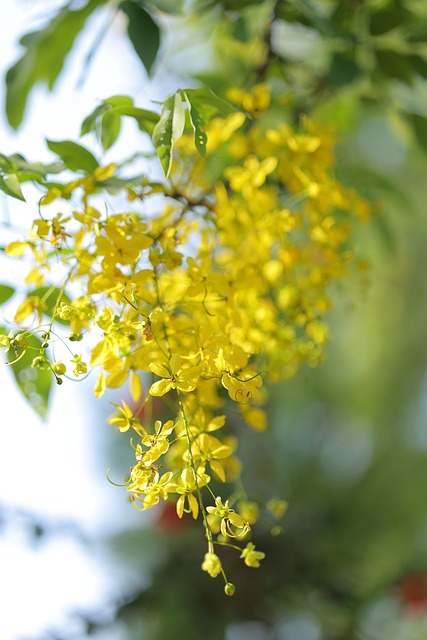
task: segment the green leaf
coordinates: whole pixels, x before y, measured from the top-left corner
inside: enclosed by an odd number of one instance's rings
[[[157,9],[167,14],[178,15],[183,13],[183,8],[184,0],[156,0],[155,4]]]
[[[71,299],[58,287],[46,285],[28,292],[27,297],[34,296],[43,299],[42,309],[43,313],[49,317],[52,317],[56,311],[56,309],[61,302],[69,304]],[[69,321],[65,321],[56,316],[54,321],[64,325],[69,325]]]
[[[46,165],[40,162],[29,163],[22,155],[18,154],[7,156],[0,154],[0,170],[7,175],[0,176],[0,189],[9,195],[18,199],[24,200],[20,187],[20,183],[28,181],[34,181],[42,184],[46,184],[46,178],[48,174],[61,172],[65,168],[62,162],[51,163]]]
[[[200,88],[196,89],[186,89],[185,92],[192,105],[195,105],[201,116],[203,118],[207,121],[216,116],[220,116],[225,117],[239,110],[230,103],[222,99],[209,89],[205,88]]]
[[[0,170],[4,173],[8,173],[15,170],[16,167],[14,163],[11,159],[11,158],[3,154],[0,154]]]
[[[86,20],[93,11],[108,0],[89,0],[83,7],[75,11],[70,10],[69,4],[59,10],[45,27],[39,31],[27,34],[21,39],[20,43],[26,50],[22,56],[8,71],[6,75],[7,94],[6,99],[6,112],[8,120],[11,126],[16,129],[22,121],[28,96],[32,88],[39,82],[45,82],[51,90],[56,79],[61,72],[65,59],[72,47],[76,37],[83,28]]]
[[[185,115],[180,92],[178,92],[173,95],[168,97],[163,105],[162,112],[160,119],[154,128],[153,135],[153,141],[156,148],[159,159],[166,177],[168,177],[171,169],[173,147],[176,142],[183,134],[185,123]]]
[[[298,21],[304,24],[307,23],[315,29],[321,34],[328,37],[340,36],[344,36],[345,34],[337,22],[324,16],[324,12],[319,10],[318,4],[307,0],[295,0],[292,4],[294,9],[297,11]],[[289,3],[282,3],[285,7]],[[346,13],[351,13],[348,9]]]
[[[65,168],[63,162],[57,162],[46,164],[39,162],[28,162],[21,156],[15,154],[8,157],[15,163],[16,172],[19,178],[20,182],[24,181],[22,177],[24,173],[29,173],[38,174],[40,179],[45,179],[50,174],[56,174],[62,172]]]
[[[118,106],[133,106],[133,100],[129,96],[121,95],[116,95],[104,100],[103,100],[101,104],[96,107],[85,119],[82,124],[80,134],[82,136],[90,132],[96,132],[99,124],[103,115],[113,107]]]
[[[187,92],[183,91],[182,94],[188,105],[190,121],[194,131],[194,140],[196,148],[202,157],[206,157],[206,150],[207,136],[205,131],[205,127],[208,121],[207,119],[203,117],[197,107],[197,100],[192,102]]]
[[[95,132],[100,137],[103,144],[102,132],[103,126],[102,127],[103,118],[107,113],[112,116],[114,115],[131,117],[135,119],[141,131],[148,133],[151,137],[155,126],[159,120],[159,115],[155,112],[135,107],[132,98],[122,95],[116,95],[105,100],[83,121],[81,129],[81,136],[89,132]],[[117,121],[112,126],[118,129]],[[110,136],[113,132],[111,129],[108,133]],[[108,135],[104,132],[104,136]]]
[[[147,177],[144,173],[140,175],[127,178],[120,178],[113,176],[102,182],[102,187],[112,194],[117,194],[127,187],[140,186],[146,186],[148,181]],[[150,181],[150,185],[154,185],[157,183]]]
[[[121,106],[132,106],[134,105],[133,100],[130,96],[124,95],[116,95],[104,100],[103,101],[104,104],[114,107]]]
[[[128,34],[136,53],[142,62],[148,73],[149,73],[156,58],[160,43],[160,32],[157,25],[146,10],[130,0],[126,0],[119,5],[122,10],[129,18],[128,27]]]
[[[379,68],[383,75],[384,75],[390,79],[395,79],[403,82],[407,84],[411,84],[413,73],[412,65],[408,57],[402,55],[390,49],[377,49],[375,52]]]
[[[109,108],[107,104],[102,104],[97,107],[86,117],[81,126],[80,137],[88,133],[96,130],[97,123],[99,119]]]
[[[417,114],[413,113],[412,114],[408,114],[412,127],[418,142],[425,152],[427,149],[427,118]]]
[[[353,59],[341,53],[335,53],[332,60],[329,75],[329,80],[332,85],[337,88],[340,88],[353,82],[361,73],[360,69]]]
[[[248,29],[246,20],[241,16],[232,24],[232,35],[234,39],[243,42],[247,42],[250,38],[249,30]]]
[[[131,117],[135,119],[141,131],[148,133],[151,137],[153,133],[155,126],[159,121],[159,115],[155,112],[131,106],[124,105],[111,108],[111,113],[116,113],[120,115]]]
[[[0,284],[0,305],[4,304],[4,303],[12,297],[15,291],[15,289],[9,286],[10,285]]]
[[[31,368],[31,363],[33,359],[41,350],[41,339],[31,334],[28,338],[28,349],[26,354],[17,362],[9,367],[12,371],[19,388],[34,410],[39,414],[41,418],[45,419],[47,414],[49,397],[52,383],[53,375],[50,369],[44,370]],[[9,352],[9,362],[13,361],[16,357],[12,349]]]
[[[93,173],[95,169],[99,166],[99,163],[90,151],[84,147],[72,141],[56,141],[46,140],[48,148],[59,156],[70,170],[75,171],[82,170],[88,173]]]
[[[412,55],[408,57],[415,72],[423,78],[427,80],[427,61],[420,56],[416,55]]]
[[[28,335],[28,347],[26,352],[20,360],[8,367],[11,371],[21,392],[25,398],[42,419],[46,418],[53,376],[50,369],[44,370],[31,368],[31,363],[34,357],[38,355],[43,350],[41,346],[41,341],[36,335]],[[10,364],[21,354],[22,349],[18,347],[18,354],[11,348],[8,353],[8,360]],[[8,334],[8,330],[4,327],[0,327],[0,333]]]
[[[259,5],[259,0],[223,0],[222,4],[223,4],[224,8],[228,10],[237,11],[244,9],[249,6],[254,5]],[[215,4],[217,3],[212,3]]]
[[[102,117],[101,132],[101,140],[102,146],[105,151],[111,147],[114,143],[118,137],[120,132],[121,126],[121,122],[120,115],[114,113],[110,110],[105,113]]]
[[[371,15],[369,27],[370,33],[374,36],[382,35],[401,25],[405,22],[405,18],[407,18],[407,11],[398,5],[383,8]]]
[[[226,101],[221,99],[209,89],[203,88],[198,89],[188,89],[181,91],[181,95],[188,105],[189,118],[194,132],[194,140],[196,148],[202,157],[206,157],[206,150],[207,136],[205,130],[206,126],[213,117],[220,116],[224,117],[239,110]]]
[[[19,180],[16,174],[13,173],[8,175],[5,174],[2,178],[0,175],[0,190],[10,196],[18,199],[22,201],[26,201],[24,197],[21,190]]]

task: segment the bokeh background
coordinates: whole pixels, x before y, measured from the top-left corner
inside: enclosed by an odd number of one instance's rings
[[[204,541],[190,520],[178,521],[168,504],[144,516],[133,511],[122,489],[111,486],[104,477],[107,467],[119,482],[132,461],[127,441],[106,425],[109,405],[92,400],[92,380],[54,390],[45,422],[28,406],[6,367],[0,369],[2,424],[0,431],[0,548],[2,587],[0,637],[5,640],[70,640],[94,637],[100,640],[333,640],[427,640],[427,213],[427,5],[419,1],[246,2],[242,0],[175,2],[71,2],[71,9],[91,8],[50,94],[40,82],[63,56],[63,43],[52,38],[41,68],[36,65],[23,120],[19,122],[26,94],[6,83],[6,72],[26,51],[18,40],[23,34],[47,27],[64,5],[56,0],[36,2],[0,0],[1,99],[1,153],[21,152],[32,159],[49,160],[43,139],[77,139],[81,121],[100,99],[119,93],[130,94],[138,105],[148,108],[178,88],[206,83],[223,96],[230,85],[246,87],[265,80],[289,97],[283,107],[283,119],[296,122],[301,112],[335,125],[340,137],[336,174],[375,202],[373,218],[357,232],[358,250],[368,269],[334,292],[335,305],[325,363],[273,388],[269,407],[270,429],[262,434],[248,431],[241,435],[240,455],[245,461],[244,481],[251,496],[278,495],[289,502],[281,536],[257,531],[258,545],[267,555],[257,572],[227,559],[238,592],[230,600],[200,568]],[[1,247],[17,237],[35,216],[28,206],[1,197]],[[0,258],[1,282],[15,285],[23,278],[18,266]],[[118,152],[135,144],[131,130],[125,130]],[[40,41],[26,50],[32,59],[40,49]]]

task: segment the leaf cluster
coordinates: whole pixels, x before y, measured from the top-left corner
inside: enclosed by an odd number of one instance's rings
[[[93,14],[104,14],[108,17],[107,26],[102,26],[87,57],[86,66],[90,63],[116,14],[124,14],[127,22],[127,35],[140,61],[148,73],[152,72],[161,49],[162,35],[172,18],[181,31],[197,20],[211,24],[214,42],[218,52],[213,68],[198,78],[221,93],[231,74],[246,88],[269,77],[282,84],[281,90],[295,95],[294,108],[297,113],[309,112],[335,95],[351,90],[354,100],[389,105],[394,86],[399,82],[411,88],[427,78],[427,37],[422,26],[427,19],[427,7],[422,3],[405,4],[400,0],[387,0],[382,3],[332,0],[319,4],[310,0],[265,0],[261,3],[250,0],[194,0],[188,3],[159,0],[148,3],[141,0],[121,0],[111,4],[104,0],[89,0],[75,9],[72,1],[58,11],[43,28],[20,39],[25,52],[9,70],[6,77],[7,90],[6,111],[9,122],[15,129],[22,121],[29,93],[35,85],[42,82],[52,89],[89,17]],[[124,114],[125,104],[115,105],[104,101],[93,118],[101,117],[101,135],[104,148],[111,146],[120,131],[120,115],[133,115],[145,130],[150,129],[147,113],[133,112],[130,102],[128,114]],[[423,148],[427,148],[427,113],[393,102],[394,106]],[[180,128],[179,104],[178,99],[172,110],[175,115],[174,133]],[[190,112],[200,128],[202,124],[195,104]],[[198,151],[204,147],[203,134],[198,132]],[[16,180],[8,178],[9,187],[16,192]],[[167,170],[167,148],[162,163]],[[192,43],[191,38],[187,44],[190,58]]]
[[[113,96],[104,100],[84,120],[81,127],[81,136],[91,133],[95,135],[104,151],[110,148],[116,141],[120,133],[123,116],[130,118],[136,122],[140,130],[151,137],[166,177],[170,174],[174,146],[189,126],[193,129],[195,147],[203,158],[206,154],[206,127],[213,118],[220,116],[224,117],[237,111],[236,107],[216,95],[207,88],[180,90],[166,99],[162,106],[161,114],[137,107],[129,96]],[[7,156],[0,154],[0,190],[6,194],[21,200],[25,200],[20,183],[32,181],[48,187],[58,186],[48,176],[67,170],[92,175],[100,165],[99,161],[90,150],[78,143],[68,140],[57,141],[46,140],[48,148],[57,155],[57,160],[52,163],[46,164],[39,162],[30,163],[22,156],[18,154]],[[120,188],[135,180],[115,176],[103,181],[103,187]]]

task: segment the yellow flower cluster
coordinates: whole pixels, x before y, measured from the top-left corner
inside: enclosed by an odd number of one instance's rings
[[[240,112],[212,122],[208,129],[208,161],[196,158],[186,135],[178,144],[169,184],[130,185],[124,189],[130,203],[123,212],[105,211],[97,205],[104,180],[114,176],[115,165],[97,169],[97,175],[50,189],[41,201],[42,212],[53,201],[68,212],[35,222],[28,242],[13,242],[5,251],[18,256],[29,246],[37,263],[28,278],[40,286],[58,261],[65,273],[51,321],[43,328],[46,347],[55,339],[54,329],[56,317],[69,324],[71,342],[78,341],[89,333],[98,338],[87,361],[73,351],[69,360],[77,377],[91,368],[99,371],[94,393],[100,398],[107,387],[120,388],[128,382],[136,410],[123,401],[109,422],[122,432],[133,430],[139,438],[127,489],[137,509],[147,509],[163,500],[175,499],[178,516],[202,517],[209,548],[202,566],[213,578],[222,572],[230,595],[234,588],[227,580],[214,546],[247,537],[260,512],[257,504],[248,501],[242,490],[229,492],[229,501],[217,496],[219,483],[233,483],[240,476],[241,464],[235,454],[238,445],[230,424],[225,428],[229,404],[247,425],[262,432],[267,426],[264,383],[294,376],[301,364],[318,365],[329,333],[323,317],[331,305],[329,286],[345,276],[354,253],[349,244],[353,219],[367,217],[368,206],[360,197],[333,178],[335,138],[306,119],[297,130],[286,124],[267,126],[259,115],[270,103],[263,87],[257,88],[251,100],[237,92],[235,96],[250,106],[254,118],[249,122]],[[15,319],[19,325],[31,317],[42,325],[45,298],[31,295],[18,308]],[[171,413],[168,421],[151,420],[153,397],[165,397]],[[248,567],[257,567],[264,554],[248,543],[240,555]],[[63,363],[53,363],[56,380],[66,373]],[[280,518],[286,507],[281,501],[273,505]],[[78,287],[79,295],[70,300],[64,292]],[[8,347],[11,339],[3,335],[0,345]],[[42,355],[49,364],[48,347]]]

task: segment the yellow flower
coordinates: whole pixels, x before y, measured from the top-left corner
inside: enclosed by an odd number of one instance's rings
[[[8,351],[10,347],[11,339],[10,337],[5,335],[6,334],[0,334],[0,346],[4,347],[4,352],[6,352]]]
[[[71,305],[62,302],[58,308],[57,309],[57,313],[59,317],[63,320],[69,321],[73,318],[78,317],[79,313],[78,309]]]
[[[240,192],[246,197],[250,197],[254,189],[263,185],[268,175],[276,169],[278,161],[276,157],[271,156],[260,163],[256,156],[250,155],[245,159],[243,167],[231,167],[226,169],[224,173],[226,178],[230,181],[230,185],[233,191]]]
[[[177,389],[184,392],[188,392],[194,390],[197,385],[198,379],[201,369],[199,366],[183,368],[182,363],[182,358],[178,355],[173,355],[170,360],[169,365],[165,363],[162,366],[154,362],[150,363],[150,370],[163,379],[153,383],[149,391],[150,395],[157,396],[161,396],[167,393],[172,389]]]
[[[37,219],[33,221],[33,227],[30,233],[30,235],[42,237],[48,235],[49,231],[50,225],[49,221],[42,219]]]
[[[20,257],[24,254],[26,247],[27,249],[28,243],[26,242],[22,242],[16,241],[10,243],[6,246],[4,250],[6,254],[11,256],[14,257]]]
[[[175,426],[172,420],[167,421],[163,426],[162,421],[158,420],[155,423],[155,434],[148,434],[142,438],[141,444],[149,448],[146,452],[138,445],[136,459],[140,459],[145,466],[150,466],[162,455],[168,451],[170,445],[167,436],[171,434]]]
[[[197,437],[192,446],[192,455],[194,462],[201,461],[204,467],[204,463],[209,463],[212,470],[219,479],[223,482],[226,480],[225,473],[222,463],[218,461],[229,457],[233,452],[233,448],[230,446],[223,443],[218,439],[205,433],[202,433]],[[190,458],[188,452],[183,456],[186,460]]]
[[[0,336],[0,345],[5,347],[5,352],[12,348],[14,352],[15,358],[13,361],[9,361],[9,364],[12,365],[20,360],[24,357],[27,352],[28,344],[28,339],[23,333],[19,333],[15,336],[13,331],[10,331],[7,336],[4,335]]]
[[[227,98],[233,102],[240,105],[249,113],[255,115],[258,113],[267,109],[271,102],[270,89],[266,83],[260,83],[252,87],[250,92],[246,92],[239,88],[230,88],[227,92]]]
[[[230,139],[234,132],[244,124],[245,120],[245,115],[240,112],[235,112],[224,119],[220,118],[216,118],[210,122],[207,128],[208,139],[207,144],[207,150],[211,153],[226,140]]]
[[[260,566],[260,562],[259,561],[265,558],[265,552],[260,552],[255,550],[255,545],[249,542],[245,548],[240,556],[244,561],[247,566],[256,568]]]
[[[39,324],[41,324],[43,315],[42,309],[43,307],[41,300],[38,296],[30,296],[20,304],[16,312],[14,317],[14,321],[19,324],[34,312],[37,317]]]
[[[69,361],[75,364],[75,367],[73,371],[74,375],[77,377],[82,374],[88,373],[87,372],[87,367],[86,363],[82,360],[82,356],[75,353],[74,357]]]
[[[198,475],[196,484],[194,470],[190,467],[186,467],[181,473],[179,484],[176,485],[176,492],[181,494],[177,501],[176,508],[177,514],[181,519],[184,512],[188,513],[192,513],[193,518],[197,519],[199,511],[199,506],[198,501],[193,494],[197,489],[209,483],[210,477],[206,474],[202,474]],[[185,505],[187,500],[187,508]]]
[[[253,397],[259,387],[262,386],[262,380],[261,376],[252,372],[244,374],[242,373],[237,377],[225,372],[222,376],[222,385],[226,388],[231,399],[235,400],[238,404],[247,404]]]
[[[130,384],[130,390],[132,399],[136,404],[140,400],[142,393],[141,377],[134,371],[132,371],[131,379]]]
[[[210,576],[214,578],[218,576],[221,571],[222,567],[221,562],[218,556],[213,553],[209,552],[204,555],[204,561],[201,566],[202,570],[207,572]]]
[[[282,518],[285,514],[288,508],[288,502],[284,500],[277,498],[271,498],[267,503],[266,508],[274,517],[278,519]]]
[[[146,467],[141,462],[131,468],[131,481],[127,487],[127,491],[131,493],[131,499],[137,509],[143,511],[153,506],[159,502],[160,498],[166,500],[169,493],[174,491],[174,485],[171,481],[173,475],[173,471],[168,471],[161,476],[160,475],[157,467],[154,466]]]
[[[108,423],[117,427],[120,432],[125,432],[132,428],[139,432],[145,432],[145,430],[137,418],[134,417],[132,411],[129,407],[126,402],[122,400],[122,407],[112,402],[110,403],[120,412],[109,418]]]
[[[248,425],[257,431],[261,432],[266,430],[268,425],[267,422],[267,416],[266,412],[258,407],[249,407],[246,405],[240,405],[240,412],[243,418]]]
[[[31,367],[37,369],[41,370],[45,370],[49,368],[49,361],[42,355],[38,355],[33,359],[31,363]]]
[[[238,504],[240,513],[243,519],[250,524],[255,524],[259,517],[259,507],[257,503],[252,501],[245,501],[241,500]]]
[[[221,518],[220,530],[224,537],[244,537],[250,530],[250,525],[228,505],[228,499],[224,505],[221,498],[219,497],[215,498],[216,507],[208,506],[206,510],[208,513]]]

